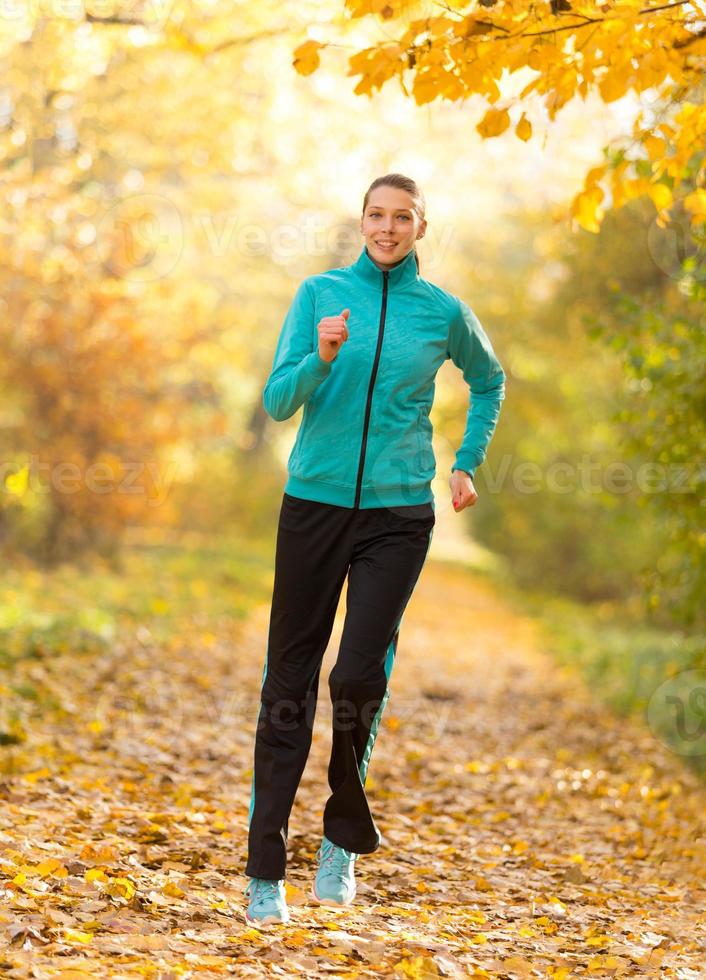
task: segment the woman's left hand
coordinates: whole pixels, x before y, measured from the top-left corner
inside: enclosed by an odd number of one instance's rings
[[[456,469],[452,472],[449,481],[454,509],[457,513],[461,511],[466,507],[475,505],[478,499],[478,495],[475,489],[470,475],[464,471]]]

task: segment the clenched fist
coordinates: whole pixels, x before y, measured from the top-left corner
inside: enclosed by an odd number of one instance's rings
[[[453,471],[449,480],[449,484],[452,494],[452,499],[454,508],[457,513],[469,506],[474,506],[478,500],[478,496],[469,473],[459,469]]]
[[[320,320],[317,326],[319,337],[319,344],[318,351],[321,358],[328,362],[333,361],[338,354],[341,346],[348,338],[347,319],[351,311],[347,307],[340,315],[325,317]]]

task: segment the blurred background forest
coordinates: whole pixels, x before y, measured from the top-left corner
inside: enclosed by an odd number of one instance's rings
[[[59,16],[36,16],[19,3],[0,26],[1,287],[0,538],[4,562],[0,657],[8,672],[0,724],[5,745],[18,745],[44,692],[13,680],[13,665],[66,647],[91,652],[139,625],[155,636],[190,630],[202,637],[269,596],[276,520],[298,418],[274,424],[260,400],[284,315],[301,277],[354,261],[363,245],[357,226],[364,192],[373,178],[393,170],[415,178],[426,194],[428,231],[419,248],[422,275],[465,298],[484,324],[508,377],[506,399],[487,459],[476,475],[477,505],[454,516],[448,493],[449,468],[465,422],[469,391],[450,361],[440,371],[434,408],[437,529],[430,556],[485,573],[547,624],[558,660],[580,666],[616,710],[643,711],[658,684],[691,670],[703,679],[706,583],[704,503],[704,329],[706,318],[703,20],[654,23],[681,59],[625,77],[621,86],[555,98],[550,111],[536,92],[511,103],[514,124],[525,111],[533,121],[532,138],[493,115],[479,128],[492,87],[486,78],[455,99],[432,77],[430,97],[414,98],[393,82],[355,89],[348,60],[358,50],[393,44],[417,17],[442,15],[441,4],[198,3],[81,5]],[[517,75],[503,76],[501,103],[550,63],[529,54]],[[630,162],[632,192],[595,191],[599,179]],[[686,153],[674,120],[687,104],[692,127]],[[688,724],[704,724],[703,699],[688,708]],[[639,112],[649,133],[637,141],[633,126]],[[635,4],[625,3],[620,16],[637,16]],[[688,28],[696,41],[678,46]]]

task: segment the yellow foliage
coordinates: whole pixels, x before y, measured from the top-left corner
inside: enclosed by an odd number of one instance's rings
[[[399,975],[405,977],[414,978],[414,980],[424,980],[424,978],[435,977],[440,976],[438,968],[433,958],[428,956],[414,956],[402,959],[395,964],[393,968],[394,972]]]
[[[162,887],[162,894],[169,897],[180,898],[185,897],[186,893],[173,881],[169,881]]]
[[[510,123],[510,117],[507,109],[500,109],[490,108],[486,112],[482,120],[477,124],[476,128],[481,135],[485,138],[497,136],[506,130]]]
[[[88,862],[92,861],[97,864],[106,864],[113,863],[117,858],[117,850],[111,845],[87,843],[82,849],[79,856],[83,862]]]
[[[662,951],[698,976],[699,950],[658,935],[668,909],[679,915],[684,936],[698,930],[700,907],[684,900],[685,883],[699,881],[704,790],[672,768],[671,753],[655,749],[647,764],[641,727],[597,711],[586,729],[586,705],[575,676],[563,679],[527,628],[526,618],[459,570],[437,562],[407,638],[407,675],[400,677],[402,703],[416,695],[429,663],[429,635],[434,635],[434,679],[458,690],[457,719],[430,751],[417,726],[404,722],[391,740],[396,746],[369,786],[395,854],[370,855],[357,901],[345,911],[320,907],[309,900],[318,817],[305,799],[306,827],[296,846],[296,878],[285,881],[293,921],[276,935],[247,927],[241,858],[247,842],[247,796],[253,762],[244,740],[224,746],[238,779],[223,780],[223,754],[215,744],[224,718],[197,696],[235,678],[247,699],[258,694],[261,675],[252,653],[266,646],[266,624],[258,604],[246,626],[227,636],[236,642],[201,643],[207,625],[186,620],[176,635],[145,650],[128,629],[112,660],[84,656],[44,658],[41,676],[57,700],[36,726],[24,767],[37,769],[46,755],[48,735],[57,735],[50,780],[43,786],[13,778],[0,868],[4,882],[3,927],[12,938],[3,954],[9,962],[28,952],[37,975],[51,975],[57,943],[74,947],[64,972],[71,976],[78,951],[85,976],[100,976],[107,963],[155,978],[159,971],[218,978],[229,970],[353,978],[361,973],[394,977],[533,977],[567,978],[566,965],[581,964],[585,974],[597,977],[630,975],[630,965],[652,968]],[[513,722],[523,734],[522,755],[510,755],[496,734],[507,722],[507,698],[477,699],[477,685],[457,681],[483,675],[488,645],[467,642],[481,628],[498,632],[494,668],[511,683],[520,658],[527,667],[512,693]],[[134,708],[126,726],[104,711],[110,736],[98,752],[87,741],[84,723],[101,697],[105,709],[114,698],[129,697]],[[181,707],[176,719],[155,711],[146,664],[164,666]],[[315,782],[324,783],[329,750],[322,738],[312,745]],[[153,752],[165,731],[180,748],[179,760]],[[13,685],[37,676],[37,661],[15,664]],[[648,861],[660,862],[655,888],[645,890],[641,875]],[[412,763],[424,773],[424,786],[408,780]],[[565,874],[590,866],[591,883]],[[620,760],[602,765],[616,743],[621,746]],[[581,792],[568,792],[563,784],[581,776]],[[223,820],[231,831],[227,841],[214,831]],[[607,895],[615,907],[612,921],[603,915]],[[183,794],[193,796],[194,810],[183,813]],[[620,801],[620,820],[614,806],[595,806],[602,800]],[[565,829],[588,826],[592,832],[576,836]],[[619,889],[614,888],[617,863],[622,867]],[[629,863],[638,856],[642,866],[633,874]],[[536,807],[541,790],[550,806]],[[391,802],[380,802],[383,785]]]
[[[126,878],[122,877],[110,878],[105,888],[105,892],[111,896],[124,899],[128,902],[135,894],[136,890],[133,882]]]
[[[444,74],[441,70],[429,69],[424,74],[418,75],[415,78],[412,91],[416,102],[420,105],[430,102],[437,97],[439,86],[443,84]]]
[[[659,211],[672,205],[673,197],[671,189],[664,183],[651,184],[647,191],[655,206]]]
[[[643,144],[651,160],[658,160],[666,155],[667,144],[665,139],[652,135],[648,135],[643,140]]]
[[[392,17],[396,17],[403,13],[406,8],[413,6],[408,0],[346,0],[345,7],[350,13],[351,18],[361,17],[370,14],[378,15],[384,19],[388,19]]]
[[[98,881],[102,883],[107,883],[109,879],[103,870],[98,868],[87,869],[84,876],[87,881]]]
[[[64,929],[64,937],[67,943],[76,942],[83,944],[90,943],[93,939],[93,935],[87,932],[69,929]]]
[[[52,875],[58,877],[65,877],[69,874],[66,868],[59,860],[51,858],[44,861],[35,868],[36,874],[46,877]]]
[[[314,72],[319,66],[320,62],[319,51],[324,45],[314,40],[308,40],[295,49],[294,54],[293,67],[302,75],[308,75]]]
[[[20,497],[24,495],[27,490],[29,481],[29,466],[25,465],[17,472],[6,476],[5,481],[5,488],[11,494]]]
[[[532,127],[530,122],[523,113],[515,128],[516,135],[525,142],[531,138],[532,132]]]
[[[684,207],[699,221],[703,222],[706,218],[706,191],[702,188],[698,188],[684,198]]]
[[[639,96],[653,90],[655,103],[676,104],[702,72],[706,38],[700,36],[700,12],[691,5],[647,6],[636,0],[598,5],[575,1],[570,7],[573,23],[567,16],[568,9],[555,12],[549,4],[489,3],[468,11],[468,3],[449,4],[447,12],[411,21],[395,38],[388,28],[386,40],[350,55],[348,74],[360,76],[354,92],[369,95],[389,80],[413,71],[409,93],[420,106],[440,98],[455,101],[481,95],[489,104],[475,128],[483,138],[497,137],[509,129],[511,108],[531,96],[542,96],[550,121],[570,100],[595,92],[608,104],[632,92]],[[581,227],[597,233],[605,213],[599,180],[615,169],[610,205],[617,208],[636,196],[648,195],[660,213],[672,205],[679,183],[686,177],[689,159],[706,138],[706,105],[686,102],[667,120],[649,113],[651,123],[646,126],[639,112],[631,139],[631,156],[593,169],[571,204],[570,213]],[[415,6],[402,0],[346,0],[346,10],[353,19],[368,15],[391,21]],[[538,74],[502,109],[493,106],[502,94],[497,84],[503,73],[528,68]],[[520,140],[529,141],[535,133],[524,111],[513,131]],[[308,52],[304,62],[307,72],[319,65],[314,41],[296,50]],[[646,178],[636,165],[646,157],[652,167],[652,178]],[[690,212],[694,223],[705,220],[697,198]],[[666,174],[674,181],[671,189],[659,179]]]
[[[579,194],[572,203],[571,210],[572,215],[582,227],[589,231],[597,233],[600,229],[599,219],[602,215],[601,201],[604,195],[601,187],[596,186]]]

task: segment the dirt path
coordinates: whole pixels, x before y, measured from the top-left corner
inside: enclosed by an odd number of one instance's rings
[[[429,558],[403,620],[390,697],[370,765],[367,791],[385,844],[357,862],[358,898],[345,911],[319,907],[307,900],[326,797],[331,714],[326,681],[335,657],[346,606],[343,597],[322,672],[313,747],[291,818],[288,882],[292,924],[273,938],[243,925],[245,839],[254,735],[269,609],[262,605],[243,627],[200,630],[157,648],[146,631],[97,660],[66,656],[24,667],[22,681],[51,691],[57,707],[31,723],[31,738],[22,746],[5,746],[0,798],[0,977],[193,977],[244,976],[673,977],[687,980],[706,976],[704,792],[690,772],[641,726],[617,720],[594,703],[576,679],[559,671],[545,655],[535,623],[514,613],[482,580]]]

